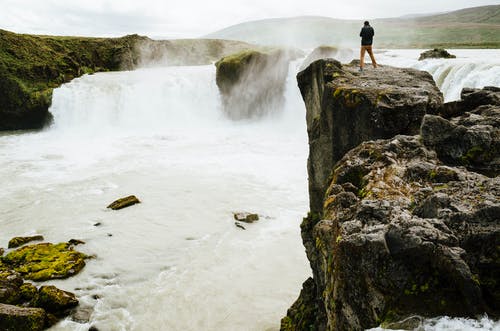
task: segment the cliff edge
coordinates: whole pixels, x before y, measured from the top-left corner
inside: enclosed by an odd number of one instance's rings
[[[282,320],[281,330],[362,330],[380,325],[386,326],[414,315],[429,317],[446,315],[473,317],[485,313],[497,318],[500,314],[500,196],[498,172],[500,131],[499,117],[500,113],[500,89],[464,90],[461,101],[443,105],[441,95],[428,74],[412,70],[385,67],[369,72],[357,73],[354,66],[344,66],[333,60],[318,60],[298,75],[299,86],[306,104],[310,151],[308,167],[310,187],[311,212],[301,225],[303,242],[314,275],[304,283],[299,297]]]

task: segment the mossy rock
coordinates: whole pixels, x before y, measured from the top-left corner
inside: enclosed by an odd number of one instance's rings
[[[451,54],[447,51],[445,49],[439,48],[434,48],[434,49],[426,51],[420,54],[419,61],[422,60],[430,58],[456,58],[456,56]]]
[[[67,243],[52,244],[50,243],[41,243],[39,244],[28,245],[11,252],[2,258],[3,263],[17,271],[26,279],[30,279],[36,281],[42,281],[52,279],[60,279],[69,277],[78,273],[85,265],[85,260],[86,256],[82,253],[73,250],[71,244]]]
[[[48,312],[58,315],[64,314],[65,311],[78,305],[78,301],[73,293],[61,290],[54,286],[41,286],[34,300],[33,305],[44,309]]]
[[[134,205],[135,204],[140,203],[140,201],[136,196],[132,195],[116,200],[106,207],[113,210],[117,210]]]
[[[4,304],[0,304],[0,330],[13,331],[37,331],[44,330],[46,325],[46,314],[44,310],[40,308],[23,308],[11,305]]]
[[[44,237],[40,235],[34,235],[36,236],[20,237],[15,237],[10,240],[8,244],[8,248],[16,248],[25,244],[29,242],[34,241],[44,240]]]

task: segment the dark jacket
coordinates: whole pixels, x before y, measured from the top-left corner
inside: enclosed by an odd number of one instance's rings
[[[371,26],[367,25],[369,26],[365,26],[361,29],[360,36],[361,38],[362,36],[361,45],[363,46],[372,45],[373,42],[374,30]]]

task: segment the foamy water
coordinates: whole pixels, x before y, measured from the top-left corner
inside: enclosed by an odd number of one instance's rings
[[[280,319],[299,294],[302,282],[311,274],[302,244],[299,225],[308,208],[308,196],[306,163],[308,150],[304,107],[295,79],[298,62],[292,64],[287,87],[285,110],[259,120],[231,122],[222,115],[213,66],[144,69],[131,72],[103,73],[81,77],[55,90],[51,111],[54,115],[55,125],[41,132],[6,134],[0,135],[0,174],[4,184],[0,196],[0,246],[5,246],[11,237],[20,235],[43,234],[48,242],[60,242],[75,238],[86,241],[78,249],[97,258],[89,260],[81,273],[69,279],[49,282],[63,289],[75,292],[80,300],[80,307],[88,312],[90,321],[83,323],[65,319],[50,330],[87,330],[92,325],[102,330],[278,330]],[[418,52],[390,51],[380,55],[380,63],[444,68],[450,63],[439,60],[417,63]],[[263,219],[243,230],[234,225],[232,211],[258,212]],[[143,203],[118,211],[112,211],[105,208],[111,201],[130,194],[136,194]],[[474,330],[492,330],[500,325],[487,319],[493,327],[455,320],[448,322],[455,326],[464,323]],[[440,326],[429,320],[429,330],[459,330]]]

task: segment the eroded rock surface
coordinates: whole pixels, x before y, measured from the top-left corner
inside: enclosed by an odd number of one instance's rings
[[[443,101],[442,95],[436,86],[430,74],[412,69],[405,69],[389,67],[382,67],[378,70],[372,70],[359,73],[356,65],[342,65],[336,60],[318,60],[297,75],[300,90],[307,109],[306,117],[309,140],[309,157],[308,162],[310,207],[312,212],[319,212],[322,207],[322,199],[328,185],[327,180],[335,163],[341,159],[346,152],[367,140],[392,137],[397,134],[414,134],[418,133],[422,118],[427,113],[436,113]]]
[[[359,75],[332,61],[321,60],[314,63],[297,77],[306,105],[310,146],[309,169],[311,212],[301,225],[302,237],[314,276],[306,281],[297,302],[290,308],[281,325],[281,330],[360,330],[411,319],[415,315],[430,317],[443,315],[472,317],[485,313],[493,317],[500,317],[500,180],[495,172],[498,168],[498,108],[493,101],[499,96],[494,88],[482,90],[463,90],[464,101],[442,105],[442,97],[426,74],[384,67],[376,71],[378,77]],[[471,147],[467,141],[480,144],[491,157],[474,158],[474,162],[462,162]],[[391,92],[390,97],[381,96],[380,86]],[[353,81],[365,89],[353,91]],[[458,126],[461,134],[451,134]],[[472,95],[482,96],[480,103]]]

